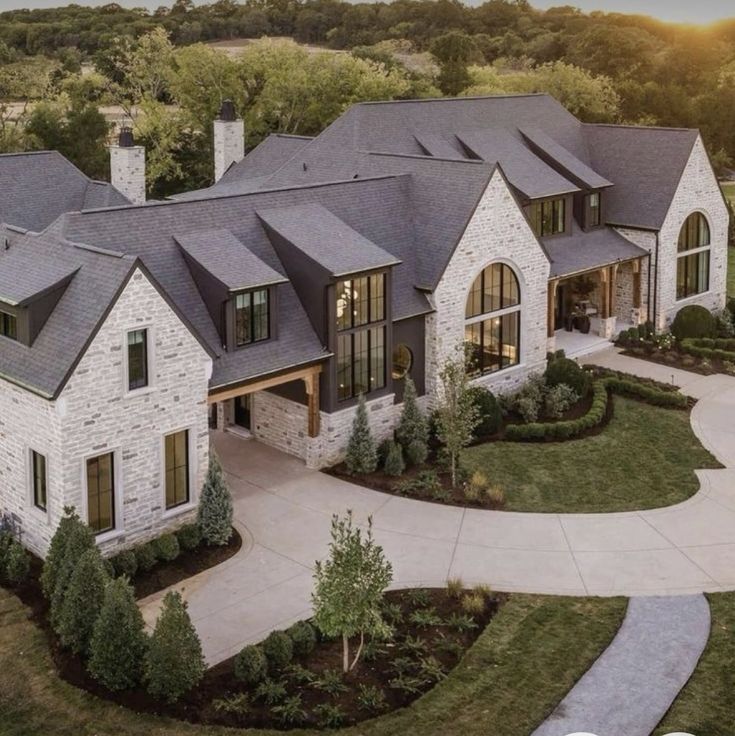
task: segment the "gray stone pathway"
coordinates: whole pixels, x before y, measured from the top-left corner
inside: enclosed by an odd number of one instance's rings
[[[600,736],[650,736],[693,671],[707,642],[710,631],[710,611],[706,598],[702,594],[690,596],[645,597],[631,599],[624,622],[612,643],[557,707],[550,717],[534,732],[533,736],[564,736],[577,732],[587,732]]]

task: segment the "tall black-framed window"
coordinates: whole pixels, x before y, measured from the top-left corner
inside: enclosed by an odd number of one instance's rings
[[[114,458],[113,453],[108,453],[88,459],[86,463],[87,491],[87,523],[96,535],[114,529],[115,525],[115,501]]]
[[[585,196],[587,219],[586,227],[591,228],[600,226],[601,222],[601,196],[599,192],[593,192]]]
[[[268,288],[235,294],[235,343],[238,348],[248,344],[269,339],[270,335],[270,296]]]
[[[383,388],[386,384],[386,316],[385,273],[338,281],[336,289],[337,337],[337,399],[342,401]]]
[[[47,511],[47,478],[46,459],[44,455],[32,449],[30,454],[33,500],[33,505],[43,511]]]
[[[705,216],[699,212],[695,212],[688,217],[683,225],[679,235],[677,261],[677,299],[683,299],[709,290],[711,237],[709,225]]]
[[[127,337],[128,365],[128,388],[130,391],[147,386],[149,381],[148,374],[148,329],[139,329],[128,332]]]
[[[11,314],[0,310],[0,335],[14,340],[18,340],[17,329],[17,318]]]
[[[520,363],[521,305],[519,282],[513,269],[506,264],[494,263],[483,270],[474,281],[467,300],[465,315],[465,343],[467,350],[467,369],[469,374],[476,375],[496,372]]]
[[[188,429],[165,436],[165,501],[166,509],[170,509],[188,502],[190,497],[189,474],[189,450],[188,446],[189,436]]]
[[[566,200],[562,198],[537,202],[532,202],[530,206],[530,222],[533,230],[538,237],[544,237],[564,233],[566,229]]]

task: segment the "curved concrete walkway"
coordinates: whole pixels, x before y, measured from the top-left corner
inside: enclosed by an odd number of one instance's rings
[[[690,596],[632,598],[625,619],[615,639],[532,736],[560,736],[585,731],[600,736],[650,736],[694,670],[708,640],[710,631],[710,612],[705,596]]]
[[[313,563],[327,553],[331,515],[352,509],[359,524],[373,516],[375,536],[393,565],[395,587],[423,585],[442,586],[448,577],[459,576],[468,584],[487,583],[497,590],[572,595],[676,595],[735,589],[735,380],[725,376],[698,377],[680,371],[679,386],[701,399],[693,414],[694,429],[727,469],[698,471],[702,488],[694,497],[679,505],[658,510],[612,514],[528,514],[455,508],[381,494],[305,468],[300,461],[257,443],[217,432],[213,442],[226,470],[234,498],[236,523],[250,535],[242,552],[221,565],[175,586],[184,594],[210,664],[223,660],[248,643],[309,614]],[[622,370],[647,375],[662,367],[607,352],[595,358]],[[147,621],[154,621],[163,592],[140,603]]]

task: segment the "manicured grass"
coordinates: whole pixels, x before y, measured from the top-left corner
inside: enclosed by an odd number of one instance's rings
[[[448,678],[409,708],[337,733],[352,736],[443,736],[460,733],[466,736],[528,736],[548,715],[613,639],[625,614],[626,600],[619,598],[573,598],[513,595]],[[191,725],[136,713],[98,699],[63,682],[56,675],[43,634],[27,619],[27,612],[17,598],[8,592],[0,589],[0,720],[3,736],[34,736],[43,732],[59,736],[211,736],[240,733],[264,736],[284,732],[248,731]],[[314,732],[294,731],[296,735]]]
[[[694,469],[722,467],[701,445],[691,429],[688,412],[655,407],[616,396],[614,400],[614,415],[608,426],[595,436],[559,443],[528,443],[498,442],[470,447],[462,456],[470,470],[481,469],[492,483],[498,483],[505,491],[505,510],[514,511],[565,513],[611,512],[656,508],[681,502],[695,493],[699,487]]]
[[[708,595],[712,619],[710,639],[694,674],[679,695],[653,735],[660,736],[674,732],[684,732],[709,736],[732,736],[735,722],[735,670],[732,665],[735,660],[735,592]]]

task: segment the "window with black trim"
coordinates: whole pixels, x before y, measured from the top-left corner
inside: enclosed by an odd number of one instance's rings
[[[385,273],[338,281],[336,290],[337,335],[337,398],[342,401],[383,388],[386,384],[386,334]]]
[[[599,227],[601,223],[601,205],[600,207],[601,198],[599,192],[593,192],[585,196],[587,217],[587,228]]]
[[[711,237],[709,225],[705,216],[701,213],[695,212],[688,217],[681,229],[678,242],[677,269],[677,299],[683,299],[709,290]]]
[[[33,503],[36,507],[43,511],[47,511],[47,479],[46,460],[45,456],[32,449],[30,454]]]
[[[392,376],[393,380],[400,380],[406,377],[412,368],[413,362],[413,353],[407,345],[400,343],[394,347],[392,355]]]
[[[86,465],[87,493],[87,522],[94,533],[98,534],[115,529],[115,503],[114,458],[113,453],[107,453],[87,460]]]
[[[18,340],[17,327],[17,320],[16,316],[0,310],[0,335],[14,340]]]
[[[520,291],[518,280],[512,268],[505,264],[495,263],[484,269],[474,281],[467,300],[465,318],[465,343],[467,350],[467,372],[472,375],[492,373],[520,363],[521,310]]]
[[[148,386],[148,329],[140,329],[128,332],[127,337],[128,365],[128,390],[132,391],[141,388]]]
[[[188,502],[190,490],[189,483],[189,452],[188,443],[189,433],[187,429],[165,436],[165,501],[166,509],[170,509]]]
[[[252,343],[270,339],[270,296],[268,288],[235,294],[235,343],[238,348]]]
[[[544,237],[564,233],[566,229],[566,202],[564,198],[549,200],[538,202],[532,202],[530,206],[530,223],[535,234],[539,237]]]

